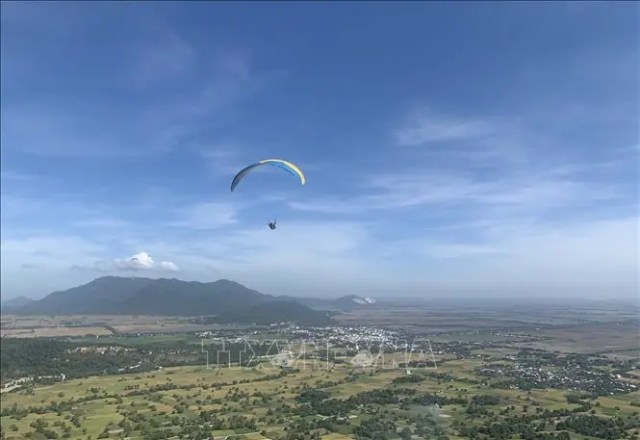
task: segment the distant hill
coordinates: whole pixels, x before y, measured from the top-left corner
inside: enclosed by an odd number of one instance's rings
[[[274,297],[250,289],[238,283],[227,280],[220,280],[210,283],[188,282],[172,279],[159,279],[145,286],[134,295],[115,305],[113,313],[132,314],[179,315],[189,316],[214,313],[218,315],[275,300]]]
[[[339,308],[348,309],[359,308],[364,307],[368,307],[375,303],[375,300],[365,297],[361,297],[354,295],[348,295],[350,296],[345,296],[333,301],[333,305]]]
[[[325,324],[328,319],[324,313],[310,308],[296,301],[283,301],[279,298],[250,289],[236,282],[224,279],[209,283],[189,282],[173,279],[128,278],[108,276],[99,278],[86,284],[63,291],[54,292],[40,300],[26,303],[12,308],[11,312],[21,314],[55,314],[59,315],[74,314],[134,314],[176,316],[191,316],[214,315],[218,316],[217,322],[253,323],[266,324],[277,322],[296,322],[308,324],[316,323]]]
[[[153,283],[155,280],[146,278],[105,276],[94,280],[86,284],[66,290],[52,293],[37,301],[31,302],[18,310],[23,314],[101,314],[118,313],[118,304],[134,296],[141,290]]]
[[[217,322],[226,323],[244,321],[259,324],[268,324],[276,322],[284,322],[291,321],[292,315],[299,322],[303,322],[310,325],[325,325],[331,323],[331,319],[326,315],[294,301],[274,301],[255,305],[239,311],[232,312],[222,315],[217,318]]]
[[[19,297],[12,298],[2,302],[0,307],[1,307],[3,313],[8,313],[27,305],[35,300],[22,296],[17,296]]]
[[[311,308],[318,310],[338,310],[345,311],[363,308],[368,308],[373,306],[377,302],[374,300],[366,297],[362,297],[355,295],[350,295],[341,297],[329,299],[311,298],[299,298],[288,296],[280,296],[278,299],[298,302]]]

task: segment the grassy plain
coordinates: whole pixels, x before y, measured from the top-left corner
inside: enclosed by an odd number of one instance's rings
[[[464,440],[460,426],[479,426],[489,420],[489,416],[472,416],[468,413],[470,401],[476,396],[496,396],[499,403],[485,406],[498,423],[516,415],[535,415],[538,411],[569,410],[609,419],[616,417],[639,419],[640,391],[589,398],[590,410],[580,410],[580,404],[567,402],[567,395],[575,391],[568,389],[534,387],[530,390],[492,386],[503,377],[489,379],[478,375],[478,369],[493,365],[515,366],[525,361],[517,357],[523,348],[540,350],[562,357],[587,353],[602,354],[616,360],[638,360],[638,331],[632,312],[599,308],[574,310],[563,307],[539,310],[533,308],[488,310],[471,308],[431,310],[398,307],[352,311],[338,316],[337,321],[350,326],[361,325],[402,329],[417,341],[431,340],[436,351],[437,371],[429,353],[413,354],[412,360],[424,363],[409,368],[411,375],[424,376],[422,381],[398,383],[398,379],[407,376],[407,370],[398,365],[408,360],[406,353],[385,354],[383,368],[355,366],[349,363],[327,364],[322,361],[297,362],[296,370],[285,372],[266,361],[258,367],[208,368],[204,365],[168,367],[152,372],[94,376],[46,385],[33,385],[1,394],[0,401],[3,411],[14,406],[29,410],[26,416],[4,415],[0,420],[5,439],[26,439],[37,420],[43,420],[60,438],[64,433],[63,423],[67,426],[68,439],[94,439],[106,432],[112,438],[125,438],[121,424],[128,410],[144,416],[146,424],[155,424],[162,429],[170,428],[172,419],[197,420],[202,412],[214,411],[222,417],[245,416],[256,420],[257,428],[217,429],[212,432],[215,438],[235,435],[250,440],[284,438],[292,424],[302,420],[317,422],[327,417],[320,414],[280,416],[282,405],[294,408],[300,405],[299,394],[306,387],[323,389],[331,398],[345,400],[371,391],[412,389],[419,395],[435,395],[448,399],[464,398],[465,403],[448,403],[440,406],[392,403],[357,406],[341,415],[348,423],[334,425],[334,432],[317,429],[324,440],[339,440],[355,437],[354,428],[383,417],[396,420],[397,432],[417,417],[426,417],[451,440]],[[215,330],[214,326],[200,326],[177,318],[105,317],[21,317],[3,321],[3,332],[27,332],[43,329],[83,345],[122,345],[135,348],[184,346],[199,352],[201,340],[196,331]],[[99,330],[101,324],[106,331],[146,331],[160,334],[83,336]],[[245,331],[256,339],[282,338],[281,334],[266,329]],[[640,369],[625,371],[624,381],[640,385]],[[53,404],[71,399],[75,400],[70,411],[57,411]],[[147,433],[135,429],[127,436],[132,439],[145,440]],[[608,374],[613,367],[596,365],[591,370]],[[593,440],[597,439],[571,432],[571,440]],[[78,417],[79,427],[71,425],[72,416]],[[640,431],[640,427],[627,430],[628,436]],[[225,329],[242,335],[243,328]],[[400,438],[395,434],[388,439]]]
[[[169,368],[145,374],[126,374],[115,376],[98,376],[59,383],[49,386],[37,386],[27,391],[17,391],[2,395],[2,406],[37,407],[69,398],[92,397],[96,398],[76,405],[72,413],[80,414],[81,426],[70,431],[70,438],[95,438],[106,429],[117,438],[118,424],[123,418],[118,409],[133,407],[142,413],[157,418],[171,414],[176,408],[178,397],[189,403],[187,415],[194,415],[203,410],[220,410],[224,406],[226,415],[237,414],[261,418],[277,403],[296,404],[295,398],[302,386],[314,387],[321,381],[341,381],[353,371],[351,367],[337,366],[330,370],[310,368],[293,372],[283,377],[261,380],[267,375],[279,374],[280,370],[266,364],[260,368],[207,369],[203,367],[185,367]],[[514,404],[520,412],[526,406],[538,405],[547,409],[572,408],[566,402],[565,393],[559,390],[533,390],[529,392],[517,390],[497,390],[467,383],[468,379],[474,379],[473,371],[481,362],[474,360],[450,361],[436,371],[454,376],[454,381],[445,382],[429,377],[422,382],[400,386],[414,388],[419,392],[436,393],[442,396],[451,397],[462,395],[469,399],[475,395],[494,395],[501,398],[497,409]],[[332,397],[344,399],[362,392],[394,387],[393,380],[406,374],[404,369],[371,370],[365,370],[352,381],[324,388]],[[40,417],[51,426],[56,422],[69,422],[69,413],[48,412],[43,415],[30,414],[19,420],[5,416],[1,421],[6,439],[23,439],[32,429],[29,425]],[[631,416],[638,408],[631,405],[632,401],[640,399],[640,392],[598,398],[597,414],[608,416],[618,415]],[[447,405],[441,409],[437,421],[444,427],[465,418],[464,405]],[[242,401],[227,400],[231,394],[243,392],[249,394],[264,393],[274,397],[274,401],[266,404],[252,398]],[[258,427],[273,436],[284,433],[285,423],[276,422]],[[197,402],[205,396],[223,399],[224,404],[202,405]],[[351,424],[358,424],[368,416],[356,411],[352,415]],[[152,392],[152,388],[170,383],[176,385],[175,389]],[[134,387],[149,392],[138,396],[128,396],[127,390]],[[343,434],[329,433],[322,438],[328,439],[350,438]],[[215,437],[235,434],[231,430],[214,431]],[[244,434],[246,438],[264,438],[259,432]],[[429,408],[413,407],[410,411],[423,414]],[[389,405],[386,410],[399,411],[397,406]],[[425,374],[436,370],[424,369]],[[415,374],[422,374],[421,370],[414,370]],[[214,386],[204,390],[203,385]],[[451,439],[457,438],[452,431]]]

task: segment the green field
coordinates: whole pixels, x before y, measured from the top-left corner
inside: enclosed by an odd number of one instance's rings
[[[637,363],[637,338],[627,317],[610,311],[541,311],[529,310],[486,313],[474,310],[441,312],[400,310],[386,314],[347,314],[341,318],[353,324],[361,319],[379,324],[405,322],[397,334],[385,327],[312,329],[304,341],[297,338],[298,328],[211,329],[211,337],[200,338],[199,332],[178,332],[91,337],[3,339],[2,362],[1,427],[4,440],[63,438],[90,440],[101,438],[142,440],[228,438],[289,440],[340,439],[352,438],[378,440],[417,439],[538,440],[640,439],[640,370]],[[279,368],[272,357],[284,348],[296,354],[306,346],[310,357],[298,358],[293,368]],[[246,334],[256,352],[252,364],[238,365],[240,352],[245,362],[251,355],[243,338]],[[371,340],[382,334],[395,341],[382,352]],[[316,343],[325,337],[332,337],[332,356]],[[370,356],[368,362],[355,361],[363,347]],[[221,350],[235,350],[230,365]]]
[[[280,374],[281,370],[267,365],[257,368],[207,369],[203,367],[186,367],[168,368],[150,373],[83,378],[47,386],[39,386],[2,394],[2,408],[6,409],[15,406],[30,409],[24,417],[3,416],[1,420],[3,433],[6,439],[25,439],[34,429],[33,424],[37,419],[47,423],[47,427],[61,437],[85,439],[107,435],[111,438],[124,438],[124,432],[119,424],[128,410],[135,409],[135,414],[144,416],[147,424],[153,422],[160,430],[170,424],[170,416],[182,419],[196,419],[201,411],[216,411],[225,418],[240,415],[258,420],[256,429],[221,429],[212,431],[215,436],[239,435],[247,439],[270,438],[286,438],[286,426],[303,417],[297,415],[277,416],[277,408],[282,404],[297,406],[296,398],[304,387],[317,387],[318,383],[330,381],[338,384],[321,388],[333,398],[344,399],[373,390],[401,388],[411,388],[420,394],[436,394],[443,397],[463,396],[467,400],[480,395],[499,396],[499,404],[486,406],[495,413],[514,404],[515,414],[538,407],[552,410],[566,408],[571,410],[579,405],[566,403],[565,392],[558,390],[497,390],[481,385],[469,385],[468,381],[475,379],[473,371],[481,362],[472,360],[449,361],[436,372],[451,375],[452,380],[444,381],[427,376],[423,382],[395,385],[392,380],[405,376],[405,369],[365,370],[354,376],[352,367],[338,366],[332,369],[299,369],[282,376],[264,380],[267,376]],[[331,439],[347,438],[359,424],[372,418],[371,411],[394,419],[398,428],[410,425],[409,418],[418,415],[428,416],[450,439],[467,438],[456,434],[459,423],[476,424],[483,420],[469,417],[463,404],[444,405],[436,411],[429,406],[411,405],[402,409],[398,404],[374,405],[356,408],[348,415],[349,425],[339,426],[334,433],[324,429],[315,429],[322,438]],[[630,402],[640,400],[640,392],[600,398],[594,412],[603,417],[637,417],[637,409]],[[61,400],[85,398],[82,403],[73,403],[71,411],[38,410]],[[152,434],[130,429],[127,434],[132,438],[152,438]],[[412,374],[435,373],[434,369],[418,370]],[[154,391],[154,387],[169,385],[172,389]],[[265,402],[256,396],[270,395],[272,400]],[[70,421],[74,414],[80,426],[74,427]],[[582,439],[590,438],[574,434],[571,438]],[[140,395],[129,395],[132,389]],[[275,415],[267,415],[271,409]]]

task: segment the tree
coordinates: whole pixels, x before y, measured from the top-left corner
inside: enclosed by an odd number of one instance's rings
[[[408,427],[406,427],[402,429],[400,433],[400,437],[404,440],[410,440],[412,436],[412,432],[410,428]]]

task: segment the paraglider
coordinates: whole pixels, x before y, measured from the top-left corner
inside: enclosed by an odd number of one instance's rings
[[[259,167],[268,165],[277,167],[282,169],[299,178],[301,186],[306,183],[306,179],[299,167],[292,163],[281,159],[267,159],[253,164],[246,167],[237,173],[232,182],[231,187],[231,191],[234,191],[236,187],[247,174]]]
[[[250,165],[244,168],[237,173],[233,179],[231,185],[231,191],[233,192],[241,181],[251,172],[260,167],[265,166],[273,166],[284,170],[299,179],[301,187],[306,183],[306,178],[301,169],[294,164],[288,161],[280,159],[266,159]],[[272,230],[276,230],[276,219],[268,222],[268,227]]]

